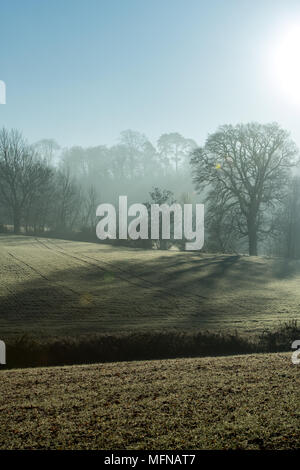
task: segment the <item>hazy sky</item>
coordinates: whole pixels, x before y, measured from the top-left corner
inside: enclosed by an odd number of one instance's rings
[[[61,146],[80,145],[114,144],[121,130],[129,128],[143,132],[154,142],[161,133],[177,131],[201,144],[209,131],[213,132],[220,124],[254,120],[262,122],[277,121],[291,132],[296,142],[300,145],[300,99],[293,101],[293,94],[300,94],[288,80],[292,72],[291,63],[297,64],[296,73],[300,70],[300,39],[294,41],[287,68],[281,53],[282,66],[287,70],[284,85],[290,88],[290,95],[284,93],[277,76],[281,63],[274,68],[272,59],[291,24],[300,28],[300,0],[84,0],[0,0],[0,79],[7,83],[7,105],[0,105],[0,126],[20,128],[31,142],[44,138],[55,138]]]

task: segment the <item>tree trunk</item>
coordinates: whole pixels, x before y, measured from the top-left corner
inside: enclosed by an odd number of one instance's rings
[[[257,233],[255,228],[254,227],[250,227],[248,236],[249,240],[249,255],[252,256],[257,256]]]
[[[19,210],[15,208],[13,216],[14,232],[16,234],[20,234],[21,223]]]

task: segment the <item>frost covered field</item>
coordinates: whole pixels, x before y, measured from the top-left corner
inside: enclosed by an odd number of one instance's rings
[[[299,421],[300,415],[299,386],[300,368],[291,363],[291,354],[283,354],[264,354],[213,358],[183,359],[97,364],[95,365],[0,371],[0,448],[9,449],[166,449],[299,449],[300,439]]]
[[[28,369],[0,370],[0,448],[7,449],[210,449],[283,449],[298,448],[300,443],[299,424],[300,410],[298,391],[300,368],[291,362],[291,353],[285,353],[129,362]],[[299,316],[300,295],[298,289],[300,272],[297,264],[272,259],[167,251],[146,251],[96,244],[30,237],[0,236],[0,259],[1,271],[0,328],[2,339],[26,331],[42,336],[136,330],[205,328],[253,333]]]
[[[223,330],[228,329],[247,333],[278,326],[279,322],[300,318],[300,264],[296,262],[245,256],[204,254],[197,252],[149,251],[89,243],[42,238],[0,235],[0,332],[4,338],[24,331],[43,335],[72,335],[98,332],[178,328],[187,329],[192,327]]]

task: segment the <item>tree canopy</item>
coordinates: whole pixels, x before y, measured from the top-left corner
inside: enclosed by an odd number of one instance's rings
[[[272,217],[270,217],[272,207],[283,199],[291,168],[298,163],[298,151],[296,145],[290,138],[288,132],[284,130],[276,123],[267,124],[250,123],[233,126],[229,125],[222,126],[214,133],[209,135],[204,146],[196,149],[192,155],[191,162],[193,169],[193,178],[198,192],[208,188],[207,200],[210,211],[221,211],[230,217],[232,226],[236,228],[241,236],[248,236],[249,255],[257,255],[257,243],[259,235],[269,233],[273,228]]]

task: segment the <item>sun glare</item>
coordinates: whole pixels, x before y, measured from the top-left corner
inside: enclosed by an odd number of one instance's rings
[[[272,47],[272,74],[277,86],[278,86],[283,94],[294,104],[300,105],[300,22],[297,24],[293,24],[288,27],[285,32]]]

